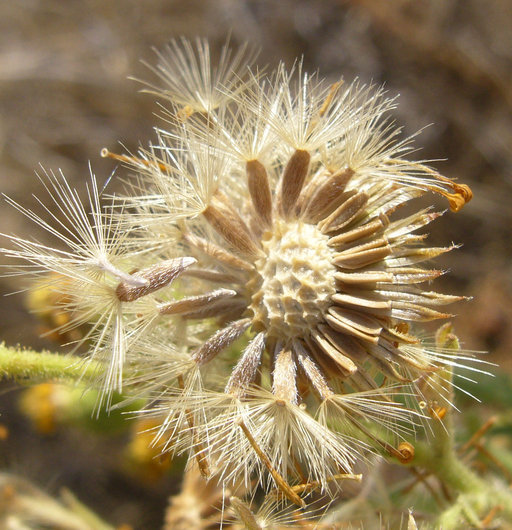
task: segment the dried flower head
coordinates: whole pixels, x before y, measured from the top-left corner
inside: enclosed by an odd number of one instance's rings
[[[417,232],[442,214],[427,208],[400,216],[400,207],[430,191],[445,196],[455,211],[471,198],[470,189],[443,177],[423,163],[406,160],[411,140],[400,141],[386,114],[396,104],[380,89],[355,83],[345,86],[341,80],[332,84],[303,72],[300,63],[288,72],[283,64],[269,77],[248,69],[251,54],[243,48],[233,56],[226,46],[218,68],[210,65],[208,44],[200,40],[195,48],[184,40],[161,53],[157,72],[166,86],[156,92],[168,102],[165,129],[157,129],[158,140],[136,156],[103,154],[127,163],[136,173],[128,194],[100,213],[93,193],[93,225],[86,224],[83,208],[65,183],[58,183],[60,207],[73,223],[79,212],[79,242],[61,237],[74,251],[65,253],[12,237],[20,249],[6,253],[81,282],[82,288],[65,288],[72,308],[91,305],[89,286],[108,289],[99,318],[82,310],[93,322],[91,355],[105,360],[104,393],[122,388],[124,366],[131,366],[123,388],[149,399],[144,413],[161,421],[155,438],[167,450],[192,450],[204,475],[214,471],[227,481],[251,487],[254,476],[301,504],[289,482],[314,482],[323,488],[340,474],[346,474],[375,441],[392,451],[392,445],[379,439],[379,429],[401,434],[414,431],[416,412],[404,407],[396,395],[416,392],[414,383],[445,364],[456,364],[456,357],[424,346],[410,324],[449,317],[441,308],[462,298],[425,289],[442,271],[423,267],[423,263],[455,247],[425,247],[426,235]],[[44,220],[22,210],[46,228]]]

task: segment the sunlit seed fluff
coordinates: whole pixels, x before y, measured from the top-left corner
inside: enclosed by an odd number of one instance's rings
[[[165,326],[171,327],[216,316],[213,330],[198,334],[188,349],[192,365],[185,365],[181,376],[173,369],[157,410],[169,410],[158,437],[170,433],[180,441],[174,447],[208,459],[227,481],[251,483],[252,473],[270,478],[265,483],[283,488],[279,474],[295,482],[301,474],[325,486],[338,469],[347,471],[368,446],[368,421],[401,436],[416,429],[415,413],[394,400],[398,384],[410,383],[435,370],[442,358],[415,354],[423,349],[409,323],[449,317],[437,308],[461,298],[423,290],[422,285],[441,275],[441,271],[421,268],[421,263],[453,248],[422,247],[425,236],[416,232],[441,215],[424,210],[400,218],[398,208],[428,191],[436,191],[451,200],[467,201],[469,193],[424,165],[400,158],[409,148],[409,141],[399,142],[385,115],[396,104],[379,90],[360,85],[329,84],[303,73],[300,66],[288,73],[283,65],[266,80],[253,74],[249,82],[233,91],[224,90],[223,101],[183,118],[178,109],[168,111],[169,127],[160,134],[158,152],[150,147],[132,165],[146,175],[144,195],[153,197],[158,207],[135,210],[133,228],[144,234],[145,227],[157,227],[151,220],[175,217],[180,254],[194,257],[198,264],[180,279],[181,300],[162,302],[159,310]],[[196,203],[200,208],[172,208],[159,174],[185,176],[182,204]],[[214,179],[196,170],[197,150],[220,160]],[[179,83],[198,69],[193,59],[188,72],[165,70],[165,76]],[[184,53],[175,51],[181,69],[184,56],[192,57],[188,43]],[[201,174],[209,181],[207,194],[202,193]],[[382,375],[391,386],[379,388]],[[226,360],[233,368],[226,374]],[[149,385],[155,397],[159,389]],[[137,196],[130,201],[137,209]]]
[[[248,72],[247,67],[252,64],[258,53],[247,45],[242,46],[236,53],[226,44],[222,49],[218,63],[213,65],[210,60],[210,50],[208,42],[203,39],[196,39],[195,46],[187,40],[183,38],[179,40],[172,40],[163,51],[155,50],[159,60],[156,66],[149,66],[163,82],[163,86],[157,86],[144,82],[149,88],[147,92],[153,93],[181,106],[179,114],[180,119],[184,119],[196,112],[203,112],[218,108],[237,92],[243,89],[244,84],[243,80]]]
[[[49,196],[46,204],[41,215],[20,205],[8,198],[9,203],[53,238],[55,247],[40,243],[35,239],[27,239],[10,235],[4,235],[14,247],[1,250],[7,256],[16,260],[16,265],[11,274],[27,276],[35,280],[37,289],[49,289],[56,294],[54,310],[70,315],[56,331],[60,334],[92,322],[86,335],[78,344],[91,340],[90,358],[104,361],[108,367],[101,376],[104,392],[108,395],[115,389],[120,389],[122,384],[122,372],[127,346],[126,318],[122,315],[120,302],[115,293],[116,283],[123,282],[131,288],[138,289],[145,285],[145,281],[134,279],[121,267],[126,255],[122,245],[126,237],[112,219],[103,218],[97,181],[92,173],[88,190],[88,201],[84,203],[62,174],[43,170],[40,180]]]
[[[165,129],[158,129],[158,140],[137,157],[107,154],[130,164],[136,173],[122,211],[105,213],[103,219],[115,218],[120,250],[125,258],[121,275],[108,269],[119,316],[126,325],[128,346],[110,366],[109,390],[121,388],[149,398],[144,413],[162,420],[156,439],[166,450],[189,451],[206,475],[211,468],[232,485],[242,481],[250,490],[255,474],[267,488],[277,487],[294,503],[297,499],[287,482],[316,481],[324,491],[339,473],[348,473],[374,442],[414,432],[418,413],[403,406],[396,396],[404,385],[414,394],[416,382],[455,360],[425,349],[413,323],[449,317],[442,307],[462,298],[433,292],[429,284],[443,271],[423,268],[423,263],[455,247],[428,247],[420,230],[442,215],[426,209],[400,216],[400,207],[431,191],[445,196],[455,211],[471,198],[469,188],[456,184],[419,162],[407,162],[408,141],[399,142],[385,115],[396,103],[381,91],[358,84],[327,83],[297,67],[288,72],[282,64],[269,78],[248,73],[247,83],[240,80],[247,66],[243,49],[216,69],[209,62],[208,46],[201,40],[196,50],[187,41],[172,44],[157,71],[169,88],[160,92],[171,103]],[[109,324],[90,315],[103,352],[113,331]],[[128,365],[136,374],[124,382],[119,366]],[[131,306],[148,300],[148,306],[133,318]],[[54,257],[34,261],[52,270]],[[32,262],[32,254],[25,250],[17,256]]]

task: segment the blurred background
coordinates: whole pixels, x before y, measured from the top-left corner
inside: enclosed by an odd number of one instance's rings
[[[512,371],[512,285],[510,228],[512,217],[512,4],[509,0],[279,0],[144,0],[18,0],[0,3],[0,191],[29,207],[36,204],[31,194],[41,192],[34,173],[40,163],[47,169],[61,169],[77,188],[85,189],[89,160],[101,183],[114,169],[112,161],[99,158],[101,147],[119,151],[119,141],[131,151],[150,140],[158,109],[153,97],[138,92],[142,85],[127,78],[155,80],[151,71],[140,62],[156,63],[153,48],[160,49],[174,36],[208,37],[214,51],[219,49],[230,33],[233,45],[248,41],[261,49],[258,64],[273,67],[282,59],[289,65],[303,55],[306,70],[320,70],[321,76],[384,84],[391,95],[401,94],[395,116],[406,136],[428,125],[416,140],[418,159],[435,159],[432,165],[443,174],[471,186],[475,199],[456,215],[450,212],[432,227],[430,242],[435,246],[463,242],[462,248],[447,255],[441,265],[452,272],[439,281],[439,290],[472,296],[474,300],[456,305],[455,329],[467,348],[492,352],[487,359],[500,363],[501,370]],[[172,477],[145,484],[129,478],[117,455],[118,438],[104,439],[63,428],[39,438],[33,426],[15,412],[18,392],[12,384],[3,384],[1,420],[11,433],[0,445],[0,464],[7,470],[29,477],[52,494],[65,485],[114,524],[129,523],[136,528],[158,528],[168,495],[177,487]],[[39,322],[27,312],[23,295],[0,298],[0,336],[7,344],[54,348],[52,342],[39,338]],[[32,225],[6,204],[0,204],[1,232],[22,234],[35,233]],[[18,288],[11,280],[0,278],[0,293],[10,293]],[[448,207],[441,199],[435,198],[438,209]]]

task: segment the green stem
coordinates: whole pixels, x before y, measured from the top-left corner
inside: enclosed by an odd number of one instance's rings
[[[506,486],[482,479],[461,460],[455,450],[451,433],[443,421],[434,418],[432,426],[436,436],[425,442],[414,442],[415,454],[414,458],[408,465],[423,468],[439,479],[454,495],[455,501],[444,512],[440,514],[435,524],[435,528],[450,530],[470,526],[480,527],[482,521],[494,507],[499,507],[496,516],[508,522],[512,522],[512,493]],[[450,421],[446,415],[444,419]]]
[[[437,440],[424,443],[415,443],[415,456],[413,460],[410,464],[416,467],[420,467],[427,470],[433,474],[447,486],[456,492],[461,493],[465,493],[483,491],[486,487],[486,483],[475,474],[467,465],[460,461],[455,452],[451,449],[439,451],[439,445]]]
[[[21,383],[34,383],[52,380],[71,380],[75,381],[82,380],[88,381],[96,379],[101,369],[97,363],[87,362],[76,356],[34,351],[9,347],[1,342],[0,347],[0,379],[13,379]]]
[[[433,434],[432,438],[427,441],[416,445],[416,453],[412,464],[426,469],[435,475],[448,487],[458,493],[466,493],[483,491],[487,487],[485,482],[480,478],[465,464],[459,459],[454,447],[452,414],[449,410],[443,419],[432,418],[431,423]]]
[[[427,441],[415,443],[415,456],[410,465],[422,467],[438,478],[455,496],[455,502],[437,518],[436,527],[445,530],[463,528],[470,525],[482,528],[482,520],[494,509],[498,508],[498,517],[512,523],[512,493],[504,486],[482,479],[461,461],[455,449],[454,437],[453,413],[450,407],[442,417],[433,412],[430,424],[433,436]],[[438,398],[438,389],[443,389],[448,403],[453,403],[454,397],[452,383],[452,373],[450,368],[446,367],[434,374],[425,390],[424,395],[431,411],[430,404],[436,405]],[[451,325],[446,324],[437,331],[436,338],[438,346],[455,350],[459,349],[458,339],[453,335]]]

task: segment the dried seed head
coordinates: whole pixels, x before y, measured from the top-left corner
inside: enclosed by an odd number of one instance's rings
[[[441,215],[424,209],[401,218],[399,207],[431,191],[446,197],[455,211],[471,199],[470,189],[445,178],[422,163],[406,161],[411,139],[399,142],[385,114],[396,102],[371,86],[327,84],[297,67],[289,73],[282,64],[275,75],[268,78],[246,72],[248,56],[244,48],[232,56],[226,47],[218,69],[210,64],[207,43],[173,42],[155,70],[168,87],[158,94],[172,101],[166,130],[158,130],[158,140],[136,157],[103,153],[131,165],[138,172],[127,197],[118,199],[124,208],[101,210],[95,182],[90,197],[93,223],[67,182],[49,176],[53,201],[69,223],[52,226],[31,212],[12,204],[70,248],[65,252],[8,235],[18,249],[3,252],[26,261],[25,270],[38,275],[41,267],[66,278],[67,307],[81,315],[74,325],[90,321],[93,329],[83,342],[93,344],[88,354],[105,362],[104,391],[126,390],[122,368],[128,363],[135,371],[127,386],[148,397],[146,414],[161,421],[156,439],[168,450],[191,451],[204,473],[216,469],[222,480],[252,486],[254,474],[269,488],[277,486],[298,505],[302,502],[287,480],[310,479],[324,488],[341,471],[348,472],[371,441],[381,442],[380,429],[401,435],[413,433],[417,414],[394,400],[398,385],[408,384],[421,400],[417,380],[436,388],[432,375],[444,366],[457,366],[468,357],[426,346],[410,324],[450,316],[438,308],[461,299],[422,288],[442,271],[422,269],[422,263],[456,247],[427,247],[418,231]]]

